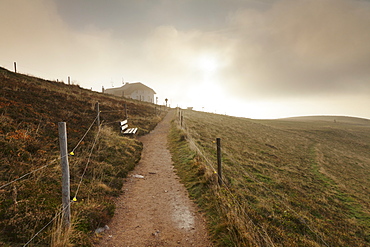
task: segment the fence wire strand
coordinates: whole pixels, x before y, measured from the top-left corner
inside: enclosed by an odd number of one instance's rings
[[[65,206],[65,207],[61,209],[59,213],[57,214],[45,225],[35,234],[29,239],[29,241],[24,244],[23,247],[27,246],[27,245],[33,241],[33,239],[35,239],[37,235],[41,233],[44,230],[54,221],[63,213],[64,213],[66,209],[70,206],[70,202],[69,204]]]
[[[49,166],[58,160],[59,160],[69,155],[67,154],[62,157],[59,157],[54,159],[47,164],[29,172],[16,179],[12,180],[12,181],[0,186],[0,190],[1,189],[9,185],[26,177],[27,176],[32,174]],[[65,211],[67,207],[69,207],[71,203],[70,203],[65,207],[44,226],[35,234],[34,234],[30,240],[22,246],[26,246],[30,243],[44,230]],[[84,176],[91,159],[92,153],[97,141],[101,128],[99,128],[90,152],[87,163],[84,170],[83,174],[81,177],[80,182],[76,191],[75,196],[76,197]],[[92,127],[97,120],[99,116],[97,115],[83,136],[79,141],[75,147],[73,148],[72,153],[74,152],[81,143],[88,133],[92,128]]]
[[[83,175],[82,175],[77,189],[75,194],[75,198],[76,198],[81,184],[89,163],[90,163],[92,153],[97,141],[98,137],[100,133],[101,128],[99,128],[90,152],[87,163],[84,170]],[[23,246],[27,246],[35,237],[49,226],[53,221],[57,219],[57,217],[61,214],[70,206],[71,202],[69,202],[69,204],[64,207],[58,214],[43,227]],[[92,122],[90,126],[83,136],[80,140],[75,147],[72,152],[74,152],[91,129],[94,124],[99,116],[97,115],[93,122]],[[62,157],[58,158],[61,159]],[[57,160],[56,158],[54,161]]]
[[[266,244],[270,244],[270,246],[275,246],[267,232],[264,228],[263,226],[256,225],[245,210],[245,209],[242,205],[242,203],[237,200],[235,195],[223,180],[223,179],[218,176],[221,179],[226,190],[231,196],[232,200],[236,203],[242,212],[242,214],[246,216],[246,217],[255,229],[260,237],[264,240]],[[206,164],[212,169],[215,174],[217,174],[217,170],[213,167],[212,163],[194,141],[186,124],[182,120],[182,126],[181,126],[185,131],[188,137],[187,139],[192,145],[200,156],[204,159]],[[260,228],[264,231],[261,234]]]
[[[43,169],[52,164],[59,159],[61,158],[58,158],[53,160],[47,164],[36,169],[27,173],[16,179],[1,186],[0,185],[0,189],[1,189],[13,183],[22,179],[27,176],[32,174],[38,171]]]
[[[254,181],[262,186],[266,190],[268,191],[280,202],[290,211],[297,215],[301,223],[307,226],[307,227],[325,246],[329,247],[329,245],[322,237],[318,232],[318,231],[308,224],[304,218],[300,214],[294,210],[285,202],[279,198],[277,194],[272,190],[268,188],[260,181],[247,172],[243,170],[243,174],[247,175],[249,177]],[[223,178],[219,178],[222,180],[223,184],[226,189],[230,194],[232,199],[236,202],[243,212],[243,213],[248,219],[256,228],[260,236],[264,239],[266,243],[270,243],[273,246],[275,246],[271,239],[266,230],[263,226],[257,226],[249,216],[244,209],[241,202],[235,198],[237,198],[228,185],[224,182]],[[212,163],[198,146],[194,140],[186,124],[182,120],[182,127],[185,131],[187,135],[187,139],[189,143],[193,146],[199,155],[204,159],[206,164],[212,169],[214,173],[217,173],[216,169],[213,167]],[[221,151],[226,154],[233,163],[240,166],[239,162],[235,161],[232,156],[225,152],[224,146]],[[263,230],[264,234],[261,234],[258,228],[260,227]],[[264,238],[263,235],[267,236],[267,239]]]
[[[99,115],[97,115],[93,121],[88,129],[80,140],[73,149],[72,152],[73,154],[74,152],[81,143],[86,136],[88,134],[92,127],[95,123],[99,117]]]
[[[285,206],[287,210],[291,211],[292,212],[298,217],[300,222],[306,226],[324,245],[329,247],[329,244],[327,244],[318,232],[318,231],[308,224],[306,220],[296,211],[290,207],[288,203],[280,199],[277,193],[271,189],[267,187],[264,183],[260,181],[245,170],[241,169],[244,175],[248,176],[252,180],[257,183],[267,191],[271,193],[274,198]],[[233,163],[234,164],[238,164],[236,165],[241,166],[233,157],[233,156],[228,154],[228,152],[223,151]],[[243,184],[244,188],[247,188],[244,186]],[[223,150],[225,150],[224,147]]]
[[[68,154],[62,157],[59,157],[54,159],[47,164],[31,171],[23,175],[18,178],[11,181],[5,184],[0,186],[0,190],[1,189],[7,186],[28,176],[51,165],[52,164],[56,161],[61,159],[67,156],[68,156]],[[79,141],[72,151],[72,153],[74,152],[83,140],[87,134],[89,132],[96,121],[98,117],[97,115],[96,117],[93,121],[88,129],[83,136]]]
[[[127,111],[125,110],[113,110],[111,111],[100,111],[100,113],[109,113],[118,112]]]
[[[97,142],[101,129],[99,127],[99,129],[96,135],[90,151],[87,162],[84,169],[83,174],[82,174],[77,188],[75,194],[74,199],[76,199],[81,185],[82,183],[83,178],[87,170],[88,166],[90,162],[93,151],[94,148]]]

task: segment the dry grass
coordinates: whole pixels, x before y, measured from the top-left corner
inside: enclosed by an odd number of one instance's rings
[[[349,118],[338,118],[334,119],[327,117],[304,119],[266,120],[253,120],[189,111],[185,111],[186,133],[182,134],[197,147],[198,155],[208,169],[216,164],[216,149],[214,141],[217,136],[222,139],[223,175],[226,186],[220,188],[213,182],[208,182],[204,193],[194,194],[208,209],[214,207],[214,211],[210,218],[214,220],[210,227],[219,246],[367,246],[370,242],[369,182],[370,170],[370,124],[368,120]],[[181,176],[190,176],[185,173]],[[180,174],[182,168],[178,167]]]
[[[65,227],[65,225],[63,219],[63,214],[59,214],[59,212],[57,212],[56,218],[53,222],[52,228],[51,231],[51,239],[50,246],[53,247],[67,247],[72,246],[74,245],[70,244],[70,240],[72,237],[75,226],[73,222],[70,227]],[[76,216],[71,218],[76,219]]]
[[[86,90],[74,85],[69,86],[59,82],[49,81],[10,72],[0,67],[0,186],[49,163],[45,168],[1,189],[0,198],[0,245],[21,246],[27,241],[53,218],[61,203],[61,190],[58,133],[57,122],[67,122],[68,142],[69,152],[75,147],[96,117],[95,103],[100,102],[102,127],[96,145],[91,153],[98,129],[95,125],[74,151],[75,155],[70,157],[71,195],[74,196],[78,188],[77,202],[72,203],[72,212],[75,216],[73,231],[65,235],[58,230],[57,223],[54,228],[48,227],[33,240],[30,246],[50,246],[51,240],[55,246],[63,245],[68,243],[78,246],[92,246],[92,231],[108,223],[114,213],[114,198],[120,194],[124,176],[132,169],[140,158],[142,146],[135,138],[120,136],[118,122],[124,119],[124,105],[127,105],[130,125],[139,128],[138,135],[144,134],[154,128],[165,113],[156,114],[154,105],[115,97]],[[82,174],[84,174],[81,185],[79,186]]]

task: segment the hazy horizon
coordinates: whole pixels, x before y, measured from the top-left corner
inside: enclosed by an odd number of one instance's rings
[[[0,16],[2,35],[0,42],[0,66],[12,70],[15,61],[19,72],[47,79],[68,81],[68,76],[82,87],[99,91],[103,88],[119,87],[124,82],[141,82],[156,90],[160,105],[167,97],[171,106],[192,107],[197,110],[257,119],[270,119],[297,116],[324,115],[334,115],[370,118],[370,111],[366,110],[370,102],[370,0],[364,0],[201,0],[114,0],[110,1],[90,0],[2,0],[0,4]]]

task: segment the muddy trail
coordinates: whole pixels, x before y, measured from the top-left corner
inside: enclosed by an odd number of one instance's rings
[[[126,247],[131,246],[212,246],[206,229],[206,225],[204,219],[194,204],[190,199],[184,185],[180,183],[178,176],[175,174],[171,159],[171,155],[167,147],[167,137],[170,127],[170,122],[174,116],[174,111],[167,114],[163,121],[159,123],[155,129],[149,134],[139,138],[143,145],[142,159],[134,170],[130,173],[123,187],[124,194],[117,200],[115,216],[109,225],[109,229],[104,232],[102,238],[96,246],[122,246]]]

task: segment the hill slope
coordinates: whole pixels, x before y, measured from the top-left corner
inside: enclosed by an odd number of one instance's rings
[[[78,86],[45,80],[11,72],[0,68],[0,200],[0,245],[22,246],[61,211],[61,176],[59,156],[58,122],[66,122],[67,126],[69,151],[74,151],[75,155],[70,157],[71,183],[71,196],[77,195],[77,202],[72,204],[73,233],[65,241],[87,246],[92,243],[90,233],[95,229],[106,224],[114,213],[114,197],[120,194],[123,179],[140,158],[141,144],[133,138],[119,135],[118,121],[125,119],[124,105],[126,104],[129,118],[129,125],[139,128],[139,134],[147,133],[159,122],[164,113],[160,115],[154,105],[110,96],[83,89]],[[51,225],[38,234],[31,244],[49,246],[52,241],[56,246],[62,238],[59,234],[60,226],[55,218]],[[96,102],[100,102],[101,130],[96,127]]]
[[[344,123],[348,124],[361,125],[368,125],[370,124],[370,120],[368,119],[360,118],[356,117],[340,116],[304,116],[300,117],[294,117],[282,119],[277,120],[280,121],[285,121],[283,120],[292,121],[311,122],[320,122],[318,121],[325,122]]]
[[[172,145],[183,149],[184,135],[194,151],[187,150],[188,156],[176,152],[176,148],[172,149],[177,165],[179,173],[187,184],[191,193],[208,213],[209,219],[214,221],[210,226],[220,246],[368,246],[370,242],[370,151],[370,125],[368,120],[352,118],[335,117],[336,122],[325,117],[315,118],[305,118],[274,120],[253,120],[189,111],[185,111],[185,134],[172,134]],[[216,177],[209,172],[216,168],[216,146],[214,142],[216,137],[221,137],[224,186],[220,188],[215,182]],[[198,176],[193,175],[198,171]]]

